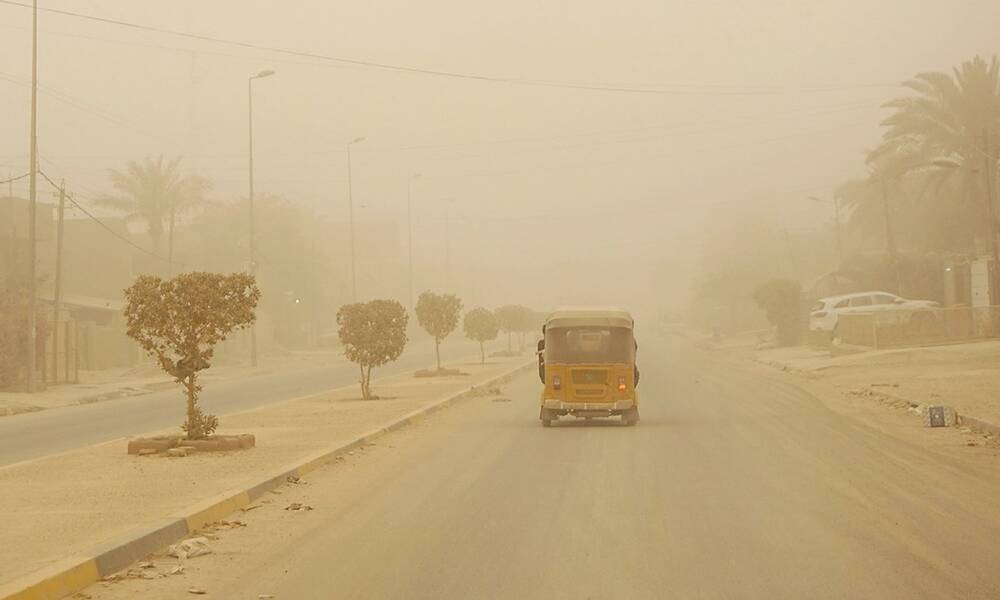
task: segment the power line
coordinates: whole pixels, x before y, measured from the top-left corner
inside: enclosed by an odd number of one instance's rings
[[[0,185],[11,183],[28,177],[31,173],[26,173],[19,176],[9,178],[4,180],[0,180]]]
[[[313,59],[367,68],[448,78],[514,85],[622,93],[661,95],[731,95],[738,96],[785,94],[790,88],[757,86],[737,89],[715,84],[660,84],[673,89],[658,89],[646,87],[593,83],[505,77],[434,69],[347,58],[289,49],[168,29],[60,9],[39,7],[42,11],[100,23],[242,48]],[[799,89],[794,91],[820,93],[872,87],[893,87],[889,84],[855,84],[851,85],[834,85]],[[9,0],[0,0],[1,4],[31,9],[31,4]]]
[[[168,263],[173,262],[176,266],[186,267],[186,265],[177,261],[172,261],[136,244],[131,240],[123,236],[116,231],[99,218],[94,215],[76,201],[72,194],[67,194],[65,198],[85,215],[119,240],[140,251],[148,255]],[[44,171],[37,172],[57,191],[61,189]]]

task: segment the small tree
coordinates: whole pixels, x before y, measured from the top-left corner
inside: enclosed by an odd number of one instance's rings
[[[512,354],[512,336],[513,332],[518,331],[520,326],[520,311],[518,306],[512,305],[506,305],[499,308],[495,311],[499,329],[503,331],[507,336],[508,346],[507,350],[508,354]]]
[[[516,328],[519,334],[519,353],[524,351],[526,336],[536,330],[536,313],[528,307],[516,305],[517,312],[516,319]],[[538,329],[540,329],[540,324],[537,325]]]
[[[361,373],[361,391],[364,400],[372,399],[371,386],[371,375],[372,369],[396,360],[402,353],[407,341],[406,329],[409,318],[404,307],[396,300],[373,300],[365,303],[355,303],[342,306],[337,312],[338,334],[344,346],[345,356],[351,361],[359,365]]]
[[[453,294],[436,294],[426,290],[419,297],[415,309],[419,325],[434,337],[436,346],[437,370],[441,371],[440,348],[440,342],[450,334],[457,326],[462,304],[461,300]]]
[[[487,309],[481,307],[477,307],[467,313],[464,318],[463,325],[464,332],[468,338],[479,342],[481,353],[481,364],[485,364],[485,357],[484,342],[491,341],[497,338],[499,330],[497,319],[493,313]]]
[[[765,311],[768,321],[776,327],[777,340],[780,345],[788,346],[797,344],[801,340],[803,319],[801,300],[801,288],[799,282],[783,279],[772,279],[757,287],[753,294],[753,299],[760,308]]]
[[[218,425],[217,417],[203,413],[198,405],[198,395],[202,388],[197,381],[199,372],[210,367],[215,345],[224,340],[232,331],[249,327],[256,319],[255,310],[261,294],[252,275],[240,273],[228,275],[193,271],[167,280],[152,276],[141,276],[125,291],[127,332],[147,354],[157,360],[162,368],[184,386],[187,398],[187,418],[182,427],[189,439],[203,439],[212,434]]]

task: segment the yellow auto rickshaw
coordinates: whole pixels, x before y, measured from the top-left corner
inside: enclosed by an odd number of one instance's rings
[[[635,425],[639,420],[639,399],[636,387],[640,376],[635,361],[637,345],[633,333],[634,320],[627,311],[615,308],[570,307],[557,310],[547,317],[542,329],[543,339],[538,342],[539,375],[544,385],[541,397],[540,418],[543,426],[548,427],[561,416],[591,419],[597,417],[620,416],[624,425]]]

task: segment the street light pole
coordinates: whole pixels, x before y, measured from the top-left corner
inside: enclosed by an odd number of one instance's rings
[[[415,173],[408,178],[407,191],[407,220],[408,242],[408,293],[409,305],[412,309],[414,305],[413,297],[414,279],[413,273],[412,216],[412,204],[411,200],[412,192],[412,185],[413,181],[421,177],[421,173]]]
[[[32,6],[32,66],[29,159],[30,166],[29,185],[29,221],[28,282],[29,294],[27,324],[28,336],[26,387],[28,393],[35,392],[35,376],[37,352],[36,327],[37,284],[36,265],[36,253],[37,173],[38,169],[37,158],[37,0],[34,0]]]
[[[264,70],[255,75],[248,78],[248,132],[249,182],[248,191],[249,219],[249,270],[251,275],[256,277],[256,252],[255,229],[254,182],[253,120],[253,81],[276,74],[273,70]],[[251,345],[251,366],[256,367],[258,363],[256,324],[252,324],[250,329]]]
[[[355,232],[353,203],[352,180],[351,145],[365,141],[366,137],[358,137],[347,144],[348,178],[349,212],[350,248],[351,264],[351,280],[352,302],[357,302],[356,267],[355,240]]]

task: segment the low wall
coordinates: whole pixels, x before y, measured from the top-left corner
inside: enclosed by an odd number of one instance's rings
[[[914,310],[885,310],[866,313],[841,315],[838,320],[838,335],[843,343],[878,348],[957,342],[1000,337],[1000,306],[985,307],[960,307]]]

